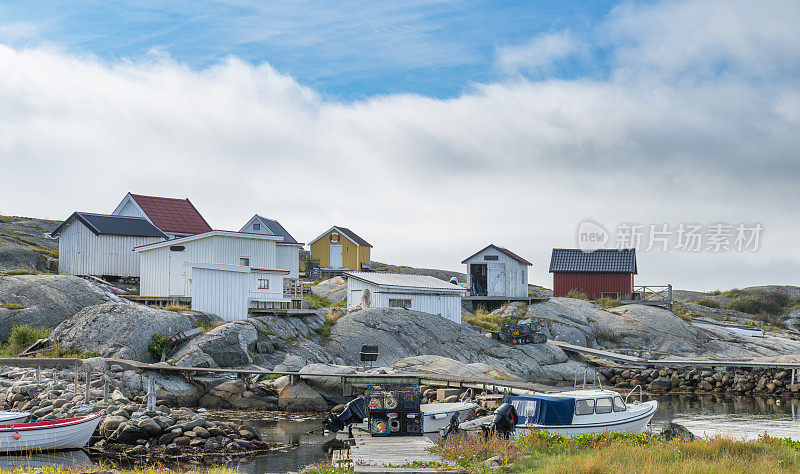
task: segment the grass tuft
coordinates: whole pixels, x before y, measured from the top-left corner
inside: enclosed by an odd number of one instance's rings
[[[707,298],[700,298],[696,303],[705,307],[718,309],[722,307],[721,306],[719,302],[713,299]]]
[[[0,304],[0,308],[2,308],[12,310],[17,310],[26,308],[27,307],[18,304],[10,303],[3,303],[5,304]]]
[[[584,300],[589,300],[588,296],[584,293],[574,289],[572,289],[567,293],[566,297],[569,298]]]
[[[337,302],[331,302],[328,298],[319,296],[312,293],[307,294],[303,297],[310,302],[311,309],[319,309],[337,307],[344,307],[346,304],[346,299],[341,300]]]
[[[611,298],[604,297],[596,300],[595,301],[600,307],[606,309],[621,306],[620,300]]]
[[[503,324],[515,324],[524,317],[525,311],[520,311],[516,316],[505,317],[498,314],[492,314],[488,312],[485,306],[479,305],[474,312],[473,316],[466,316],[462,317],[462,321],[481,328],[498,332]]]

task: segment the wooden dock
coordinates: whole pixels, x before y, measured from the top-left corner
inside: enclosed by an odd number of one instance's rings
[[[356,473],[452,473],[463,472],[460,468],[430,450],[436,445],[428,436],[375,437],[371,436],[364,425],[354,425],[352,431],[353,437],[350,441],[353,445],[347,450],[342,450],[334,456],[334,465],[351,465]]]

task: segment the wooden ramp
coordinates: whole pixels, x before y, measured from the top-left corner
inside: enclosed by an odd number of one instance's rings
[[[640,358],[617,353],[603,350],[584,347],[575,345],[560,341],[553,340],[547,341],[559,347],[564,351],[594,356],[619,362],[634,364],[642,364],[646,362],[645,360]]]
[[[434,447],[434,442],[426,436],[374,437],[370,435],[365,426],[361,424],[352,426],[353,443],[349,452],[354,472],[361,473],[455,473],[463,472],[458,466],[454,465],[429,450]],[[432,464],[428,468],[425,464]],[[452,468],[445,467],[452,464]]]

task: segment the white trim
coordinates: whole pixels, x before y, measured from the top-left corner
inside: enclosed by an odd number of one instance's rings
[[[184,262],[184,266],[195,268],[245,273],[256,273],[279,274],[286,274],[291,273],[287,270],[267,269],[237,265],[221,264],[216,264],[196,262],[188,261]]]
[[[247,238],[261,240],[269,240],[277,242],[275,243],[282,241],[283,237],[265,234],[244,233],[232,231],[214,230],[212,231],[181,238],[173,239],[153,244],[137,247],[133,249],[136,252],[140,252],[163,247],[192,241],[215,236],[222,236],[238,238]]]
[[[309,246],[326,235],[334,229],[338,231],[339,235],[346,237],[346,238],[352,242],[358,247],[360,245],[356,241],[349,237],[346,233],[341,231],[342,230],[335,226],[332,226],[332,227],[320,235],[315,239],[308,243]]]

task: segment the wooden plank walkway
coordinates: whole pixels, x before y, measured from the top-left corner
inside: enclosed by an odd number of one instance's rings
[[[603,350],[584,347],[571,344],[561,341],[549,340],[547,341],[559,347],[564,351],[587,355],[591,355],[615,361],[636,364],[640,364],[646,362],[645,359]]]
[[[376,437],[371,436],[364,425],[360,424],[352,428],[354,444],[350,449],[350,458],[355,473],[403,473],[462,472],[459,468],[431,451],[435,444],[428,436]],[[425,463],[435,463],[435,466],[425,467]],[[452,470],[441,465],[453,465]]]

